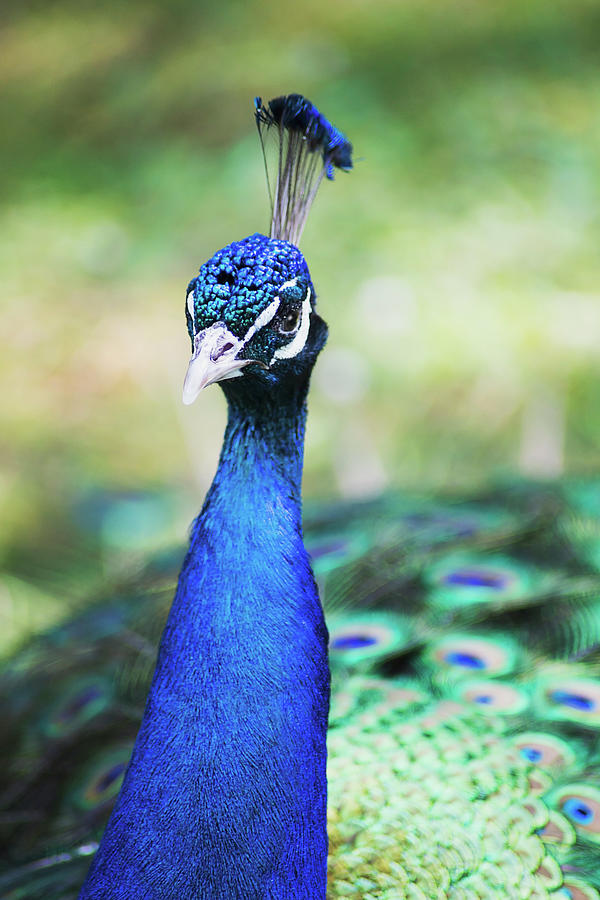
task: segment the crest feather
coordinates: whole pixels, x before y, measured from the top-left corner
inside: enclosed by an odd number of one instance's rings
[[[330,123],[309,100],[298,94],[291,94],[275,98],[264,105],[260,97],[255,98],[255,116],[262,148],[272,211],[270,237],[298,243],[311,207],[323,177],[333,180],[335,167],[348,172],[352,167],[352,145],[343,134]],[[278,134],[278,154],[274,192],[271,187],[264,134],[274,127]]]

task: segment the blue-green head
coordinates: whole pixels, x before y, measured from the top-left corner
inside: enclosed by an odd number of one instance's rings
[[[201,268],[188,287],[186,313],[188,329],[192,343],[192,355],[184,385],[183,403],[192,403],[202,388],[213,383],[236,378],[251,379],[256,386],[274,387],[279,381],[310,371],[318,353],[325,343],[327,328],[315,312],[315,294],[307,264],[300,250],[289,242],[256,234],[219,250]]]

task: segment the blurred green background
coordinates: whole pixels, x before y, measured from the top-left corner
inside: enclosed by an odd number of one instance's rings
[[[212,388],[188,409],[179,401],[189,350],[184,314],[185,287],[200,264],[222,245],[269,226],[261,153],[252,118],[251,98],[295,91],[309,96],[355,144],[356,170],[323,186],[302,242],[331,334],[312,388],[305,479],[306,496],[357,496],[395,487],[472,486],[510,472],[549,477],[596,467],[600,409],[599,197],[600,5],[590,0],[357,0],[321,2],[166,0],[19,2],[5,2],[0,40],[2,241],[2,476],[0,627],[4,647],[55,618],[85,589],[161,544],[182,541],[214,470],[226,414],[220,390]]]

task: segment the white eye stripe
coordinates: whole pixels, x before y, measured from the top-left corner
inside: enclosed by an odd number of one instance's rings
[[[310,308],[311,292],[309,287],[303,301],[300,316],[300,324],[293,340],[288,344],[278,349],[271,360],[271,365],[276,359],[285,358],[293,358],[302,350],[306,342],[310,325]],[[258,331],[270,323],[277,313],[281,303],[280,297],[276,296],[269,306],[261,312],[240,343],[240,349],[247,344]],[[190,290],[187,296],[186,303],[188,312],[192,320],[194,336],[196,333],[194,291]],[[279,291],[296,286],[298,281],[297,277],[280,285]]]
[[[258,317],[246,334],[241,343],[245,344],[251,339],[255,333],[269,323],[276,314],[280,304],[280,298],[276,297],[272,302]],[[187,309],[193,324],[194,333],[196,333],[195,318],[194,294],[192,289],[187,296]]]
[[[296,277],[291,280],[282,284],[279,289],[280,292],[288,288],[296,286],[298,281],[298,277]]]
[[[194,293],[193,289],[188,292],[186,301],[187,307],[188,312],[192,321],[194,333],[196,331],[194,315],[195,315],[194,300]]]
[[[274,317],[280,305],[280,298],[276,297],[268,307],[259,315],[254,323],[250,328],[243,339],[243,344],[245,344],[253,337],[256,332],[267,325]]]
[[[305,345],[310,327],[311,299],[311,290],[308,286],[307,292],[302,304],[300,325],[294,339],[289,343],[283,346],[276,351],[271,362],[277,359],[293,358],[301,352]]]
[[[257,318],[244,337],[242,342],[244,345],[248,343],[254,335],[258,331],[270,323],[278,311],[281,301],[278,294],[271,303]],[[298,279],[296,276],[295,278],[282,284],[279,288],[280,292],[287,288],[296,286]]]

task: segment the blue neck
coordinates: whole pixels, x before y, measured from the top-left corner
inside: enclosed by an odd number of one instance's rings
[[[233,380],[225,388],[229,401],[229,418],[218,470],[194,529],[162,641],[147,705],[124,784],[80,898],[135,898],[203,900],[320,900],[325,897],[327,846],[326,823],[326,737],[329,691],[326,627],[301,533],[301,482],[306,384],[276,397],[266,393],[252,407]]]

